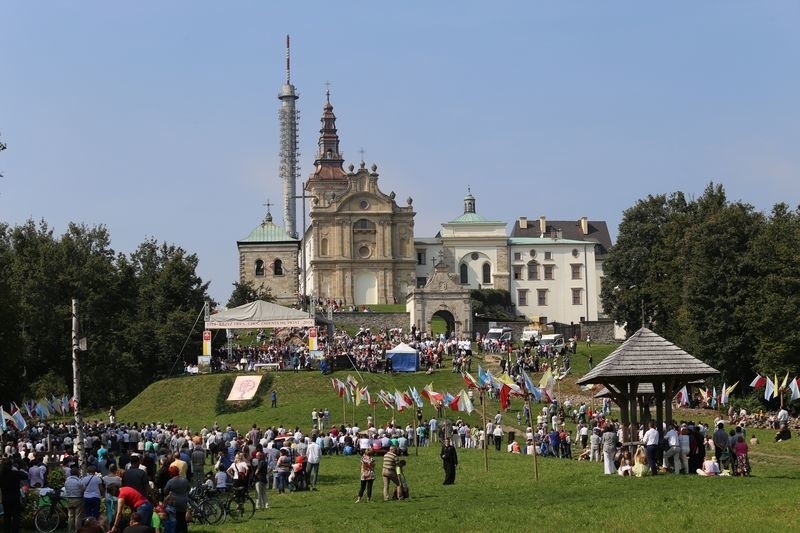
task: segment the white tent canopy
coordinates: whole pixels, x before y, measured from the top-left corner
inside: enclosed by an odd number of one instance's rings
[[[416,349],[402,342],[390,350],[386,352],[390,354],[393,353],[417,353]]]
[[[311,327],[315,325],[314,317],[303,311],[259,300],[247,304],[211,315],[205,323],[205,329],[247,329],[270,328],[299,327]]]

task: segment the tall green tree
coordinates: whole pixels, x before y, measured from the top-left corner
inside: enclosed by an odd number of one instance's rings
[[[772,374],[782,374],[788,371],[796,372],[800,367],[800,330],[792,323],[800,314],[800,241],[800,214],[797,210],[793,211],[784,203],[776,205],[751,246],[748,259],[754,270],[747,303],[741,313],[742,321],[755,344],[753,358],[757,369],[763,373]]]
[[[0,276],[0,405],[6,405],[11,401],[18,399],[24,388],[25,384],[24,375],[21,380],[22,356],[22,347],[19,324],[19,306],[17,297],[11,286],[11,280],[9,276]],[[0,272],[10,272],[12,259],[8,236],[9,227],[5,224],[0,224]]]
[[[741,316],[746,307],[748,290],[755,272],[749,260],[752,243],[763,225],[763,215],[754,211],[752,206],[738,202],[728,203],[723,186],[711,184],[707,187],[703,195],[696,200],[695,223],[691,225],[685,239],[686,265],[683,275],[686,313],[683,346],[722,372],[725,379],[747,379],[744,370],[752,367],[752,353],[754,346]]]
[[[256,287],[251,281],[246,281],[242,282],[233,282],[234,288],[226,306],[230,308],[236,307],[258,300],[269,302],[274,302],[275,298],[271,293],[271,289],[260,286]]]

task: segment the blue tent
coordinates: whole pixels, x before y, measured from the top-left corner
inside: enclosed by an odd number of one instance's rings
[[[387,352],[387,359],[391,360],[392,367],[393,371],[400,372],[416,372],[419,368],[419,356],[417,350],[404,343],[400,343],[400,344]]]

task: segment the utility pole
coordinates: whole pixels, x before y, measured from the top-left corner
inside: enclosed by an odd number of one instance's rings
[[[72,299],[72,353],[74,409],[75,422],[77,427],[77,448],[78,462],[82,476],[86,474],[86,460],[84,450],[84,444],[85,440],[82,415],[81,414],[81,398],[80,377],[79,354],[81,350],[81,345],[78,335],[79,325],[78,314],[78,303],[77,299]]]

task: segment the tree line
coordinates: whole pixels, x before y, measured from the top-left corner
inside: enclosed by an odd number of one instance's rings
[[[800,315],[800,212],[783,203],[776,204],[767,215],[740,201],[729,201],[722,185],[710,183],[699,198],[688,200],[682,192],[648,196],[624,212],[617,241],[605,262],[601,296],[606,314],[625,325],[629,334],[644,325],[722,372],[727,383],[749,383],[756,371],[766,375],[784,375],[788,370],[793,377],[800,369],[800,332],[794,323]]]
[[[183,361],[201,353],[201,334],[189,335],[208,296],[208,285],[196,273],[198,258],[177,246],[147,239],[131,254],[116,253],[111,247],[109,231],[103,226],[69,225],[63,235],[56,236],[47,223],[30,221],[15,227],[0,223],[0,382],[0,401],[3,405],[28,397],[39,398],[71,392],[72,363],[71,346],[71,298],[79,299],[80,335],[88,340],[88,351],[80,353],[82,373],[82,403],[90,407],[124,403],[157,379],[183,371]]]

